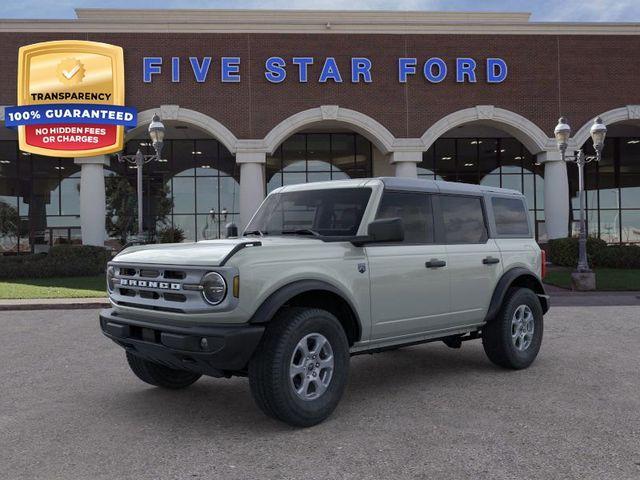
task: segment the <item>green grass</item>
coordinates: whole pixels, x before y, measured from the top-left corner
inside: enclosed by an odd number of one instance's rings
[[[606,291],[631,291],[640,290],[640,269],[618,269],[596,268],[594,270],[596,274],[596,286],[597,290]],[[548,284],[564,288],[571,288],[571,272],[575,269],[571,268],[555,268],[548,271],[546,276],[544,282]]]
[[[99,276],[87,277],[50,278],[36,279],[18,279],[14,280],[0,281],[0,299],[34,299],[57,298],[77,298],[106,297],[106,287],[104,274]]]

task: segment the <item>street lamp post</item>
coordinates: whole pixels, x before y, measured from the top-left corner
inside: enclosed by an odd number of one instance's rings
[[[562,160],[576,163],[578,170],[579,198],[580,206],[579,235],[579,255],[577,269],[573,276],[574,284],[579,277],[586,278],[586,283],[582,289],[591,289],[595,288],[595,278],[589,267],[586,247],[587,239],[586,220],[585,216],[586,202],[584,184],[584,169],[585,165],[593,161],[599,162],[600,161],[607,129],[600,117],[596,118],[590,130],[591,137],[596,155],[587,156],[581,149],[571,155],[567,155],[566,151],[571,132],[571,129],[564,117],[561,117],[554,131],[557,144],[562,156]]]
[[[165,132],[165,127],[158,115],[154,114],[152,121],[148,128],[148,131],[155,153],[151,155],[144,155],[139,148],[135,155],[123,155],[118,152],[117,157],[120,162],[126,162],[134,165],[137,170],[137,193],[138,215],[138,234],[140,237],[143,233],[143,174],[142,176],[143,165],[155,160],[161,160],[161,154]]]

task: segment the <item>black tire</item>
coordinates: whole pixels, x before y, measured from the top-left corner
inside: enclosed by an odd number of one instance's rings
[[[350,356],[348,342],[344,329],[334,315],[324,310],[313,308],[287,308],[278,313],[268,326],[264,336],[249,364],[249,379],[251,391],[257,404],[265,414],[293,426],[308,427],[322,422],[333,412],[343,394],[347,381]],[[306,336],[319,334],[326,338],[333,353],[333,368],[331,377],[325,391],[316,399],[301,399],[296,392],[290,376],[290,366],[299,342]],[[318,378],[326,372],[318,371]]]
[[[540,349],[543,335],[543,311],[537,295],[528,288],[512,288],[506,294],[503,305],[497,316],[482,329],[482,341],[485,352],[491,362],[502,367],[512,369],[520,369],[527,368],[535,359]],[[532,313],[534,329],[530,343],[527,348],[521,349],[517,348],[512,339],[512,319],[518,308],[523,305],[527,306]]]
[[[127,351],[126,354],[127,361],[134,374],[141,380],[151,385],[169,389],[180,389],[188,387],[199,379],[201,375],[196,373],[180,370],[172,369],[149,361],[135,355]]]

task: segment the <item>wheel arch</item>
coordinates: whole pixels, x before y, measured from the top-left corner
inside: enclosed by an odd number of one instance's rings
[[[340,289],[326,282],[319,280],[303,280],[290,283],[273,292],[258,308],[252,317],[249,323],[258,324],[269,323],[281,308],[289,306],[311,307],[323,309],[335,315],[344,328],[350,346],[361,339],[362,331],[362,325],[357,310],[352,303]]]
[[[538,295],[544,314],[549,310],[549,298],[540,279],[530,271],[521,267],[515,267],[504,273],[496,285],[486,317],[484,321],[489,322],[495,318],[501,307],[508,290],[513,287],[519,287],[528,288]]]

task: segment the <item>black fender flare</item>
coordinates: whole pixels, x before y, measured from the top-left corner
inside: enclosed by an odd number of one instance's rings
[[[340,297],[349,307],[355,319],[357,330],[357,338],[361,338],[362,330],[362,326],[358,312],[354,305],[340,289],[327,282],[319,280],[298,280],[281,287],[270,295],[258,308],[250,319],[249,323],[256,324],[263,324],[269,322],[280,308],[288,301],[299,294],[311,291],[318,290],[327,291]]]
[[[494,319],[498,313],[502,305],[508,290],[515,282],[533,290],[537,294],[542,306],[543,314],[549,310],[549,296],[547,295],[543,284],[539,278],[529,270],[522,267],[515,267],[503,273],[494,290],[486,317],[484,321],[488,322]]]

